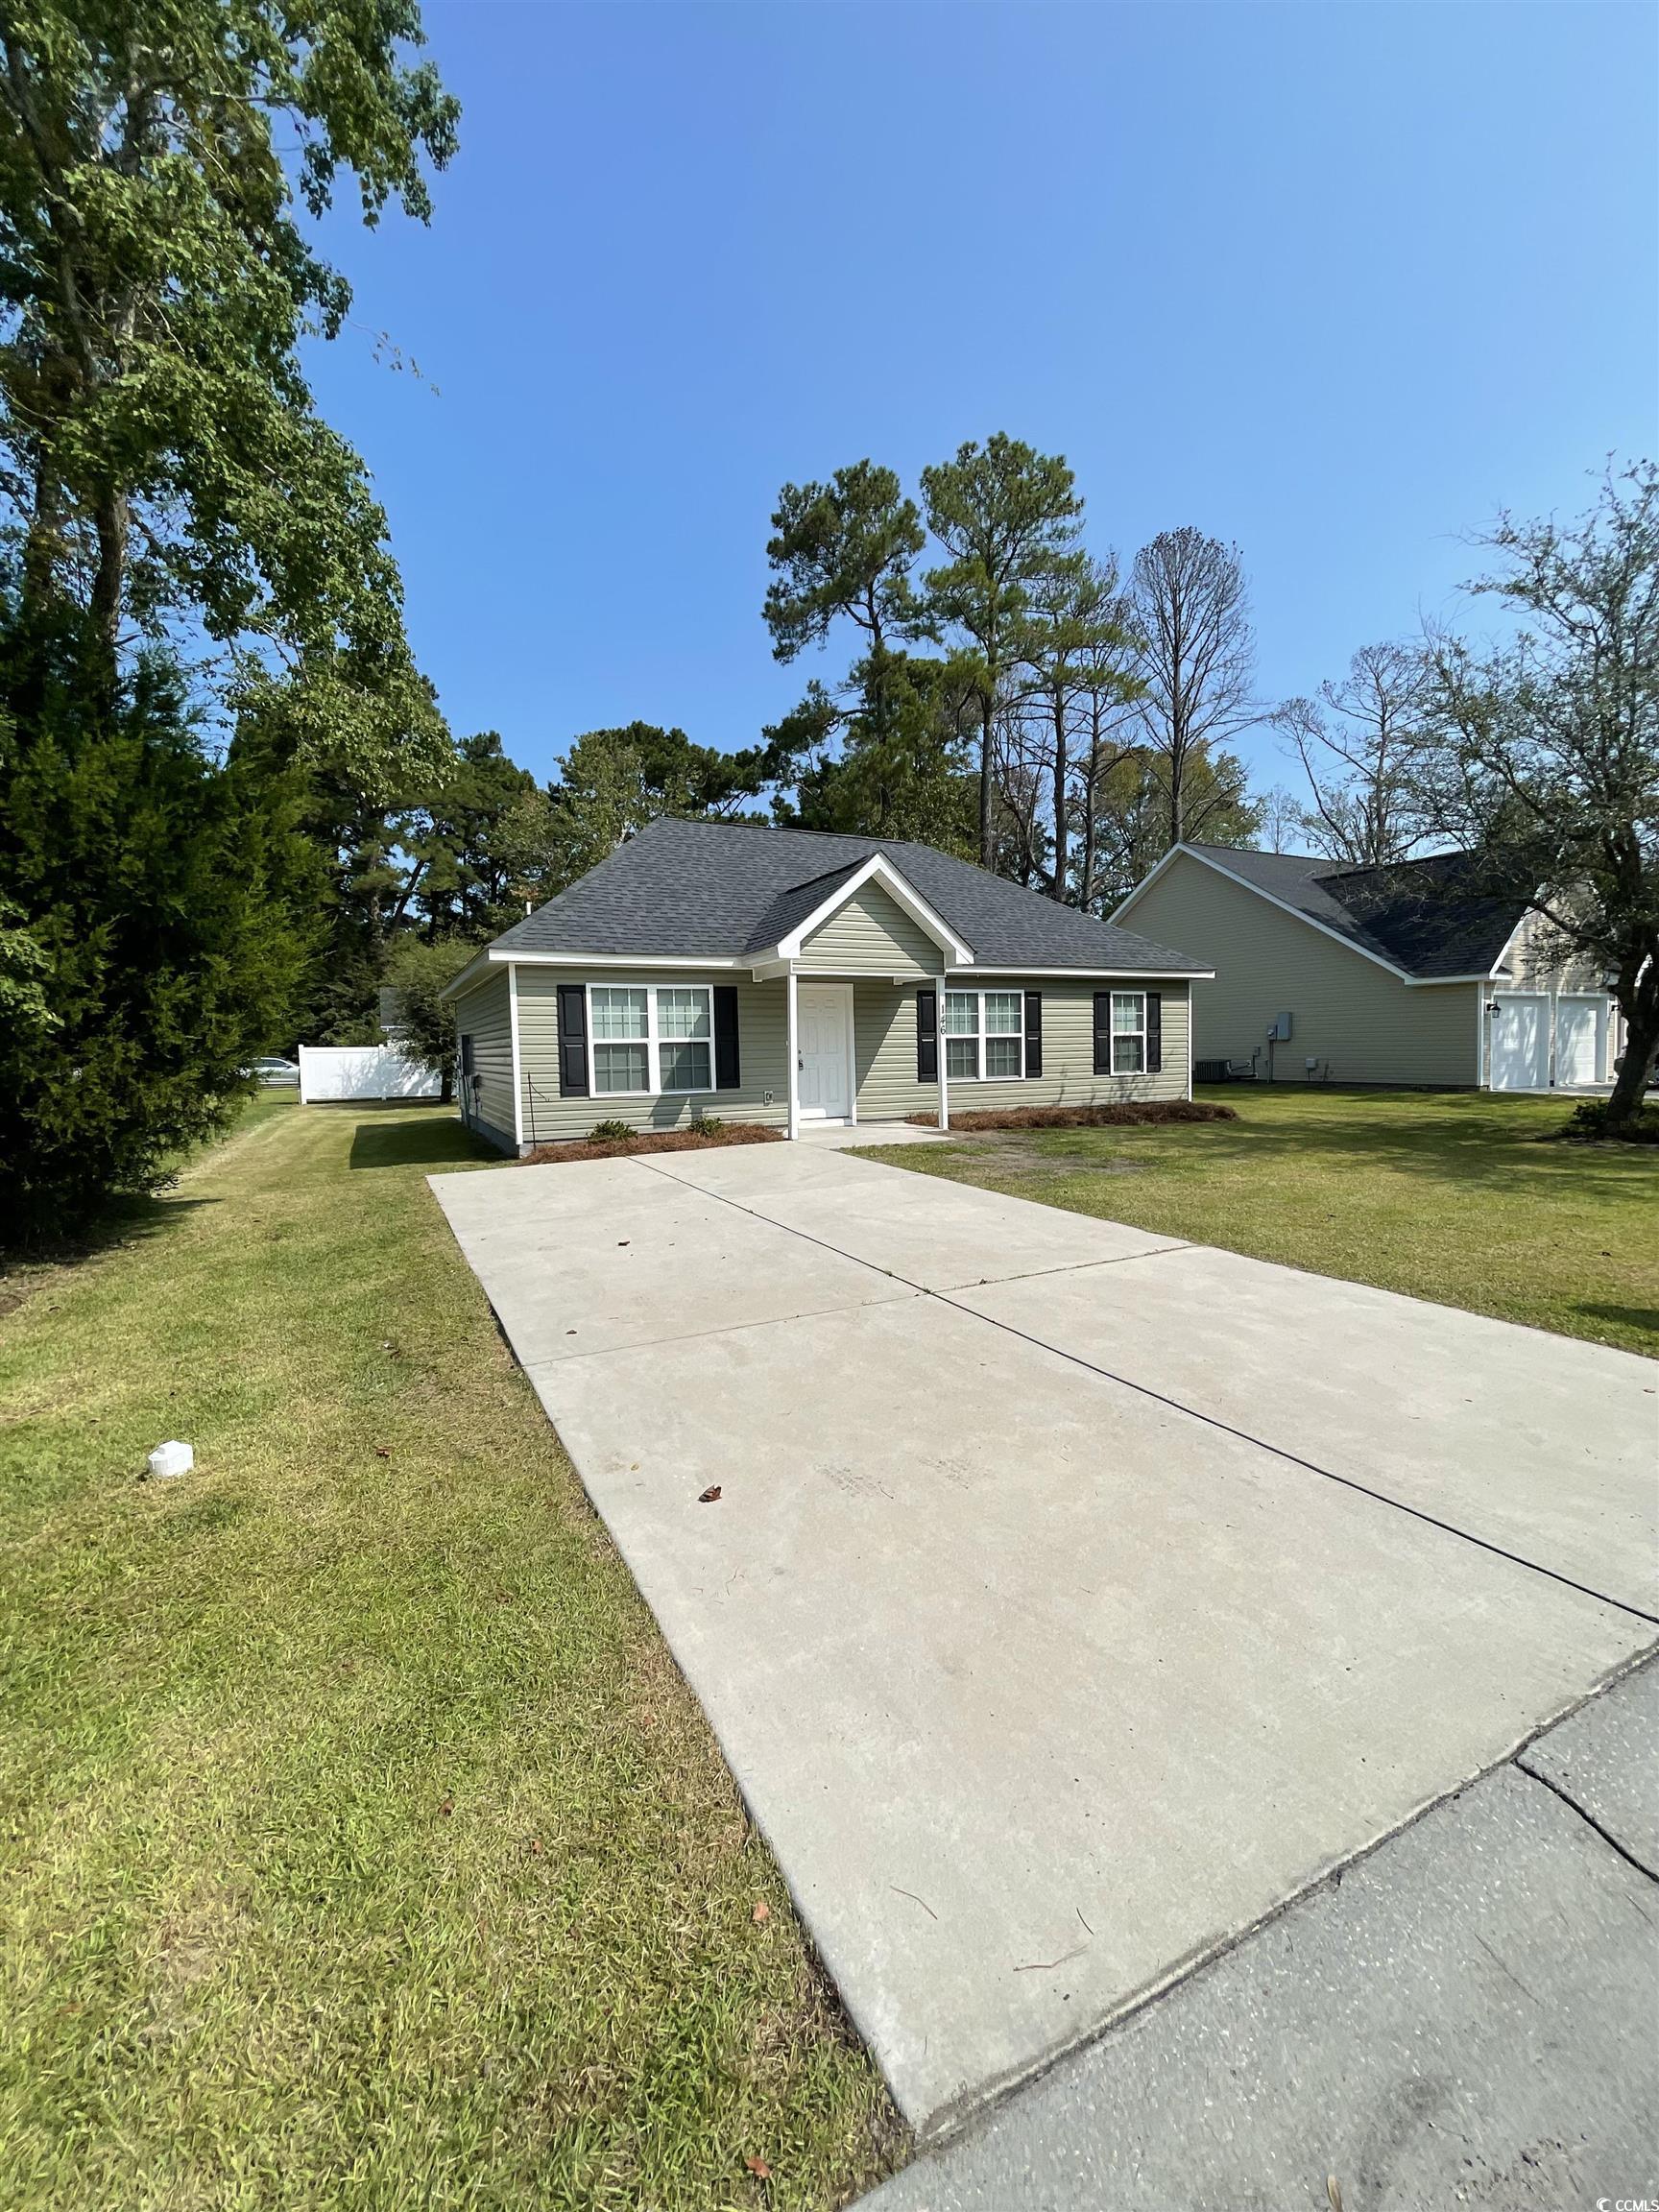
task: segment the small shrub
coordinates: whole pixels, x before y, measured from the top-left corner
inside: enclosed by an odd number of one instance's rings
[[[1615,1127],[1609,1120],[1609,1101],[1599,1098],[1582,1100],[1575,1108],[1563,1127],[1551,1133],[1550,1141],[1576,1142],[1629,1142],[1643,1144],[1659,1144],[1659,1107],[1643,1105],[1630,1122]]]
[[[523,1156],[519,1164],[542,1166],[588,1160],[783,1142],[783,1132],[768,1125],[718,1122],[710,1129],[701,1131],[692,1125],[670,1130],[639,1131],[616,1121],[607,1121],[585,1138],[543,1144]]]
[[[1231,1121],[1238,1118],[1236,1109],[1218,1102],[1181,1100],[1128,1101],[1092,1105],[1035,1107],[1018,1109],[951,1111],[950,1128],[961,1132]],[[936,1113],[922,1113],[906,1118],[920,1126],[936,1127]]]
[[[714,1114],[699,1111],[688,1123],[690,1133],[701,1138],[711,1138],[716,1136],[724,1129],[725,1124],[721,1118]]]

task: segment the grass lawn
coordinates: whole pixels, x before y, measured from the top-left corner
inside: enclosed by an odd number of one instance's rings
[[[7,2207],[302,2208],[830,2206],[874,2179],[903,2147],[894,2109],[819,1970],[702,1719],[450,1238],[422,1175],[475,1158],[456,1121],[431,1109],[307,1109],[269,1097],[166,1198],[138,1210],[97,1256],[37,1276],[0,1325],[0,1455],[6,1555],[0,1598],[0,2202]],[[169,1484],[137,1481],[148,1449],[173,1435],[194,1443],[198,1471]]]
[[[1237,1107],[1238,1123],[1039,1131],[961,1138],[949,1145],[875,1148],[870,1155],[915,1171],[938,1174],[1255,1256],[1646,1353],[1659,1355],[1659,1148],[1539,1143],[1566,1118],[1565,1103],[1474,1094],[1423,1094],[1233,1087],[1201,1094]]]

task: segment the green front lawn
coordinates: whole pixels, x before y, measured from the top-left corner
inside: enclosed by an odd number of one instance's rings
[[[912,1170],[942,1175],[1269,1260],[1647,1353],[1659,1355],[1659,1149],[1538,1142],[1566,1119],[1565,1103],[1477,1094],[1418,1094],[1234,1086],[1202,1093],[1238,1109],[1237,1123],[1038,1131],[960,1138],[949,1145],[874,1149],[870,1155]]]
[[[102,1254],[43,1276],[0,1324],[0,1457],[6,1554],[0,1599],[0,2202],[7,2207],[301,2208],[829,2206],[874,2179],[901,2146],[894,2110],[818,1968],[697,1710],[457,1252],[422,1176],[475,1159],[456,1121],[433,1109],[307,1109],[269,1097],[166,1198],[137,1211]],[[194,1443],[197,1472],[168,1484],[136,1480],[149,1448],[172,1435]]]

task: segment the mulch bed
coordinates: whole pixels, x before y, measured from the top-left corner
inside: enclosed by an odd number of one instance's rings
[[[1170,1100],[982,1111],[950,1111],[951,1131],[986,1131],[1226,1121],[1238,1120],[1238,1111],[1223,1104],[1184,1100]],[[927,1113],[906,1117],[909,1121],[925,1127],[936,1127],[937,1114]]]
[[[626,1139],[570,1141],[538,1146],[519,1160],[518,1165],[547,1165],[566,1162],[685,1151],[784,1141],[781,1130],[761,1124],[729,1124],[710,1134],[685,1130],[643,1132]]]

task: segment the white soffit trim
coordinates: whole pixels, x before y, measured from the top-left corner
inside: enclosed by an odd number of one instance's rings
[[[975,963],[973,948],[957,935],[884,854],[873,854],[853,875],[792,930],[783,936],[768,957],[800,958],[805,939],[819,928],[869,881],[877,881],[947,954],[954,967],[967,967]]]
[[[487,949],[474,956],[440,993],[440,1002],[453,1001],[475,984],[488,978],[493,956]]]

